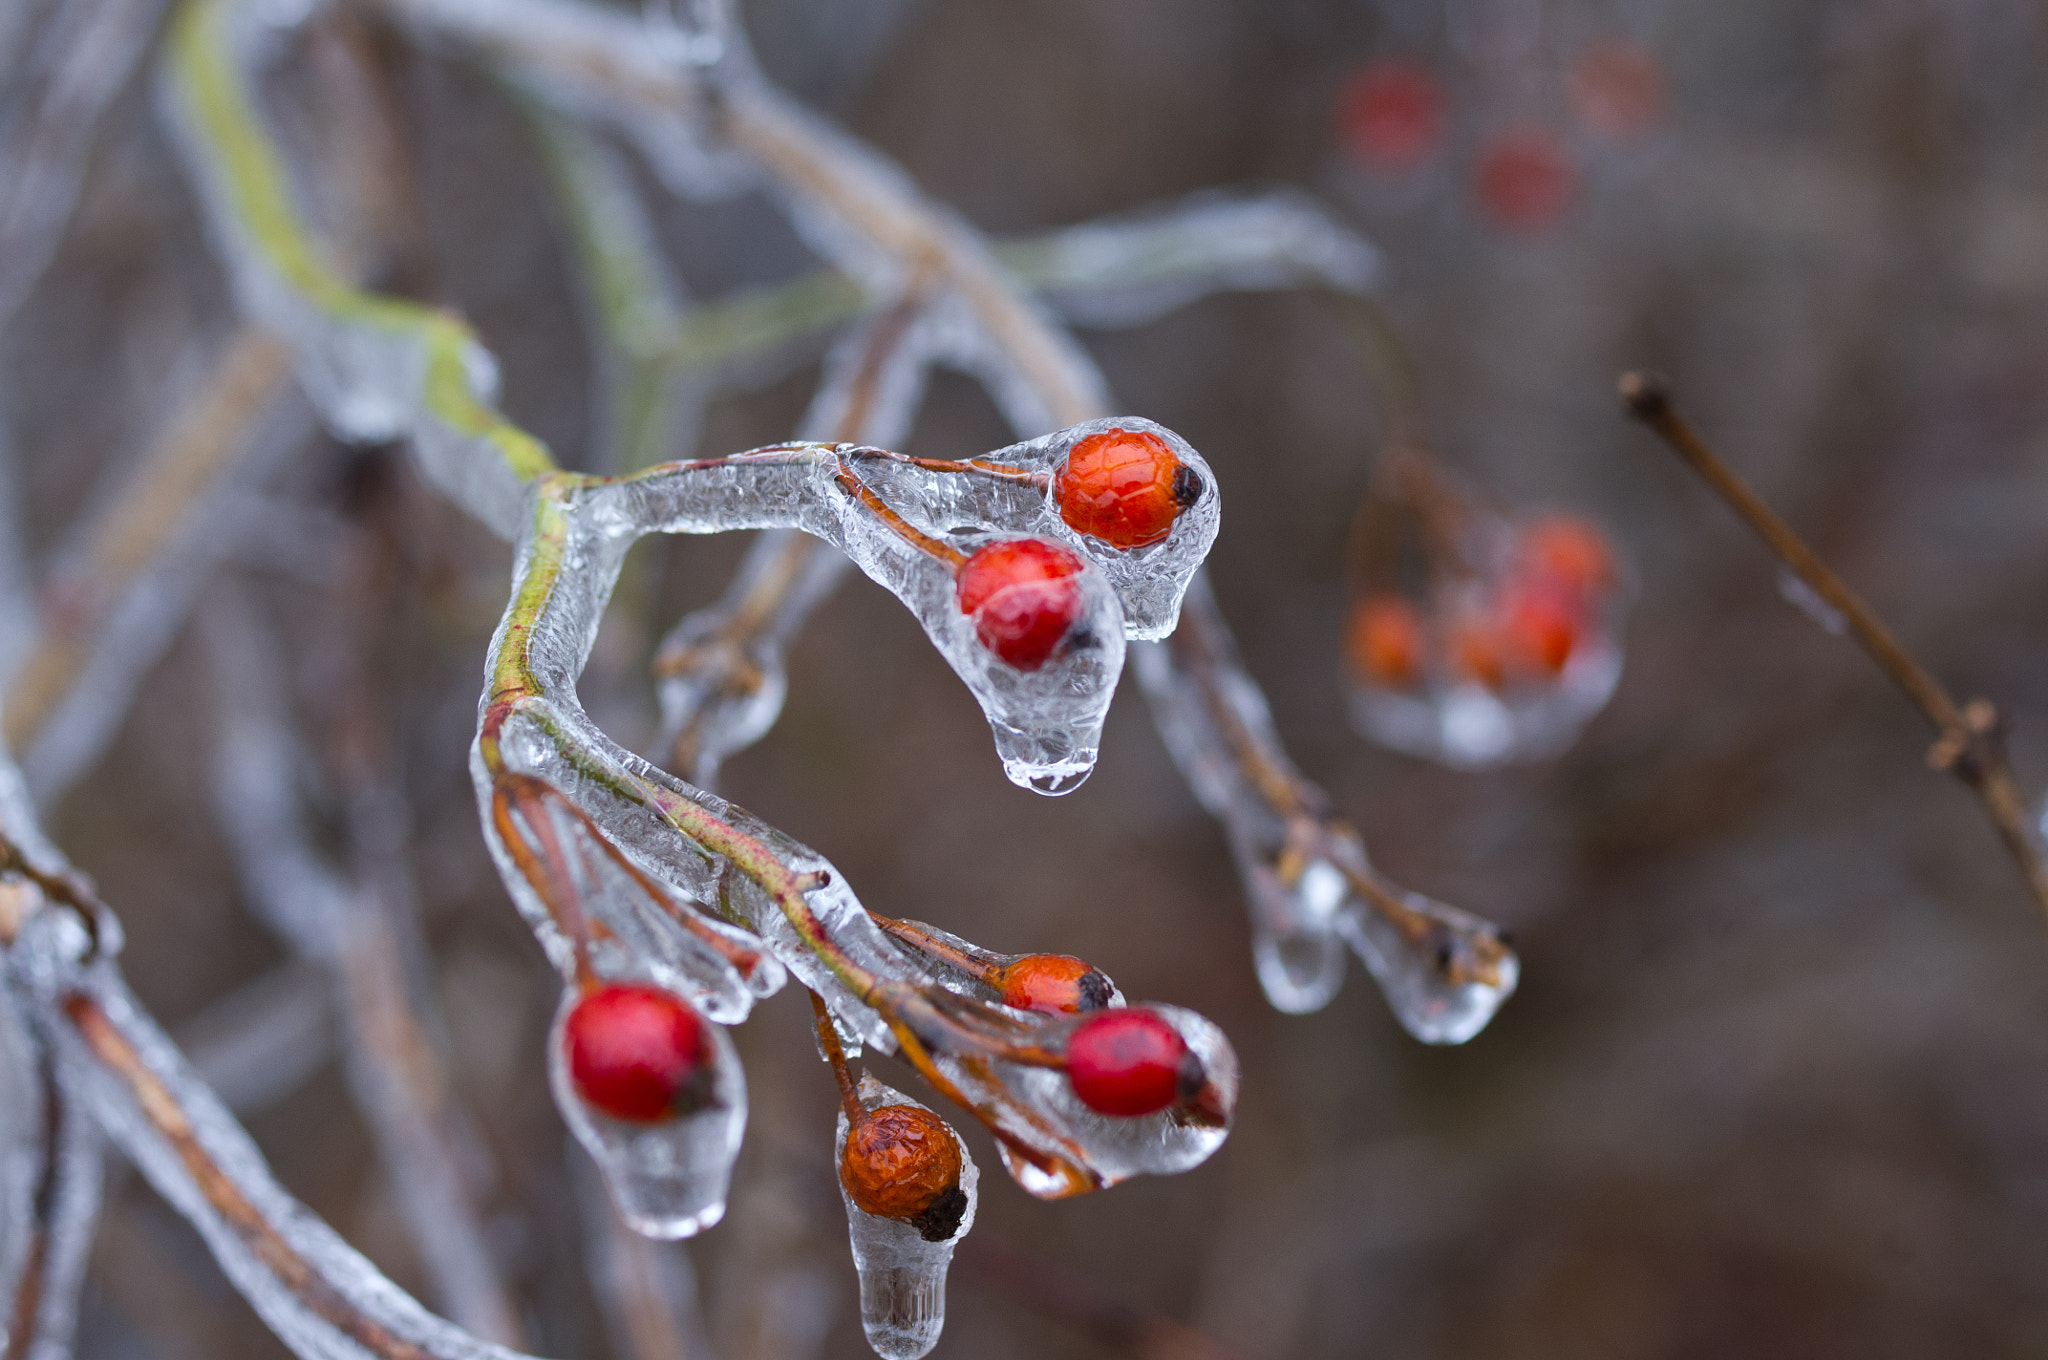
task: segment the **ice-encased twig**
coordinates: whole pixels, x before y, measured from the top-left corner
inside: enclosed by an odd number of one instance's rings
[[[256,1146],[128,991],[114,960],[121,944],[118,924],[43,834],[13,762],[0,753],[0,918],[0,964],[12,993],[31,1008],[57,1059],[57,1081],[146,1175],[154,1187],[198,1229],[229,1278],[282,1340],[305,1360],[523,1360],[517,1353],[478,1339],[422,1308],[277,1184]]]
[[[444,1306],[456,1323],[486,1338],[516,1344],[523,1331],[486,1239],[476,1199],[478,1143],[463,1130],[446,1071],[408,982],[398,917],[371,886],[345,880],[311,844],[299,781],[303,761],[291,735],[281,660],[243,601],[230,591],[217,600],[205,620],[218,688],[220,733],[214,782],[216,803],[250,905],[295,952],[324,966],[332,977],[350,1038],[347,1069],[352,1093],[374,1135],[395,1190],[398,1211]]]
[[[786,688],[785,649],[811,611],[831,592],[850,565],[844,555],[822,541],[792,528],[760,533],[738,574],[718,604],[684,617],[663,639],[654,661],[663,720],[659,746],[690,782],[708,789],[724,757],[757,741],[778,717]],[[824,376],[798,434],[801,439],[893,447],[909,433],[931,360],[932,331],[920,297],[911,296],[845,335],[827,359]]]
[[[0,1107],[0,1238],[0,1355],[12,1360],[63,1360],[69,1356],[78,1314],[78,1297],[101,1206],[103,1152],[98,1128],[62,1080],[32,1007],[0,967]]]
[[[545,447],[494,410],[495,364],[464,323],[443,311],[364,292],[350,285],[322,253],[297,207],[282,155],[262,127],[246,67],[276,26],[304,18],[304,7],[268,0],[188,0],[173,17],[162,86],[166,114],[206,208],[206,220],[246,315],[287,340],[298,380],[327,426],[340,438],[360,443],[409,436],[424,475],[454,502],[508,539],[519,532],[528,483],[555,466]]]
[[[1024,297],[966,226],[924,197],[902,172],[870,149],[795,107],[739,62],[725,76],[720,132],[757,159],[789,196],[812,244],[858,281],[900,279],[918,262],[936,260],[938,276],[963,299],[984,332],[1015,359],[1017,372],[1058,419],[1098,416],[1106,403],[1101,377],[1077,346]],[[1335,910],[1346,884],[1358,890],[1365,909],[1335,913],[1410,1031],[1436,1042],[1462,1041],[1477,1032],[1513,983],[1513,959],[1486,923],[1413,894],[1399,895],[1372,878],[1356,834],[1323,815],[1316,822],[1325,841],[1357,850],[1307,880],[1311,897]],[[1254,221],[1267,238],[1260,248],[1233,252],[1221,243],[1246,233],[1246,210],[1225,200],[1209,206],[1209,223],[1189,230],[1184,221],[1120,236],[1112,225],[1081,231],[1052,252],[1044,266],[1050,275],[1086,276],[1089,269],[1195,252],[1218,272],[1256,280],[1284,278],[1276,254],[1304,280],[1354,295],[1369,290],[1377,263],[1370,251],[1315,210],[1293,204]],[[672,117],[691,102],[671,82],[606,83],[625,33],[593,25],[577,31],[584,46],[541,52],[515,23],[493,28],[489,43],[494,55],[531,69],[544,69],[555,90],[574,90],[591,107],[653,107]],[[1188,288],[1163,271],[1104,301],[1101,317],[1142,320],[1190,295]],[[1206,710],[1223,711],[1247,692],[1264,713],[1264,698],[1239,667],[1227,693],[1210,677],[1183,677]],[[1312,1008],[1327,1000],[1337,982],[1320,962],[1306,986],[1281,992],[1288,1009]],[[1179,662],[1170,652],[1158,653],[1151,692],[1170,693]],[[1272,890],[1239,854],[1254,902]],[[1227,631],[1213,605],[1207,610],[1213,638],[1228,640]],[[1202,756],[1242,759],[1253,747],[1223,747]],[[578,5],[537,0],[534,12],[567,13]],[[1175,749],[1190,752],[1198,740],[1183,723]],[[1266,750],[1285,762],[1268,720]],[[1328,801],[1288,767],[1295,787]],[[1435,974],[1409,966],[1420,948]],[[1293,894],[1301,881],[1290,864],[1285,886]],[[1289,808],[1268,806],[1263,816],[1296,816]],[[1437,996],[1442,984],[1455,989],[1456,1001]],[[1334,951],[1327,940],[1313,947],[1324,958]]]
[[[57,4],[32,45],[24,76],[28,87],[16,96],[0,129],[0,327],[11,320],[53,257],[78,196],[93,132],[101,116],[127,82],[156,27],[166,0],[103,0],[93,4]],[[12,7],[25,14],[30,6],[17,0]]]
[[[1324,1006],[1342,983],[1344,945],[1349,943],[1375,977],[1399,1020],[1416,1038],[1435,1043],[1461,1043],[1477,1033],[1516,986],[1518,963],[1495,927],[1476,917],[1390,885],[1371,867],[1357,832],[1332,814],[1327,795],[1300,775],[1280,744],[1264,697],[1245,670],[1204,578],[1189,591],[1181,629],[1171,640],[1138,650],[1134,663],[1163,737],[1206,809],[1223,823],[1249,894],[1257,972],[1269,1000],[1282,1011],[1307,1012]]]

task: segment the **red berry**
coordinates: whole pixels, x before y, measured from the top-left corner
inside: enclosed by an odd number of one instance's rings
[[[1082,593],[1076,578],[1085,566],[1077,555],[1042,540],[1024,539],[992,542],[971,555],[959,569],[955,588],[960,611],[974,619],[978,640],[1005,663],[1028,672],[1043,667],[1067,637],[1082,610]]]
[[[1575,187],[1575,174],[1562,146],[1552,134],[1538,127],[1513,128],[1496,136],[1480,153],[1476,188],[1486,213],[1499,227],[1520,232],[1538,232],[1554,224],[1568,206]]]
[[[1357,674],[1376,685],[1400,689],[1412,687],[1421,676],[1425,647],[1422,625],[1414,607],[1397,595],[1381,594],[1362,600],[1353,611],[1347,637],[1350,660]]]
[[[1198,501],[1204,487],[1199,474],[1181,464],[1165,440],[1151,433],[1113,428],[1076,442],[1054,484],[1054,495],[1064,521],[1077,532],[1098,538],[1121,550],[1141,546],[1165,539],[1180,511]]]
[[[1374,169],[1397,171],[1411,170],[1429,158],[1441,142],[1444,121],[1442,97],[1434,77],[1421,66],[1398,59],[1371,63],[1352,76],[1341,95],[1340,122],[1345,143],[1357,158]]]
[[[1156,1014],[1144,1010],[1111,1009],[1096,1013],[1074,1030],[1067,1044],[1067,1075],[1076,1096],[1084,1105],[1101,1113],[1129,1117],[1151,1114],[1196,1096],[1204,1081],[1201,1064],[1177,1030]]]
[[[1612,585],[1614,578],[1613,556],[1601,531],[1587,520],[1569,515],[1554,515],[1532,521],[1521,530],[1519,548],[1525,571],[1580,599],[1588,599]]]
[[[1559,591],[1525,583],[1509,588],[1501,604],[1499,630],[1507,655],[1521,670],[1546,678],[1555,678],[1564,668],[1583,635],[1583,621],[1571,598]]]
[[[1568,79],[1572,102],[1579,117],[1593,130],[1618,141],[1649,131],[1661,118],[1665,102],[1665,87],[1662,69],[1654,56],[1642,45],[1626,39],[1607,39],[1589,46],[1574,62]]]
[[[701,1109],[710,1100],[712,1053],[707,1025],[683,1000],[660,988],[636,984],[606,984],[579,999],[564,1025],[569,1071],[577,1093],[594,1108],[615,1119],[647,1124]]]
[[[1002,968],[993,980],[999,989],[1003,1004],[1021,1009],[1050,1014],[1073,1013],[1106,1008],[1113,990],[1107,977],[1083,960],[1065,955],[1035,954],[1018,957]]]

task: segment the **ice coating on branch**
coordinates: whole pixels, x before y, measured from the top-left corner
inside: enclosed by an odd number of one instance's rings
[[[728,1188],[746,1124],[747,1096],[739,1059],[723,1026],[704,1026],[710,1051],[711,1095],[701,1108],[651,1124],[615,1119],[591,1107],[576,1091],[568,1067],[565,1026],[580,997],[574,987],[566,990],[549,1039],[548,1067],[555,1100],[572,1132],[598,1166],[619,1215],[638,1233],[663,1240],[690,1237],[716,1224],[724,1215]]]
[[[1781,596],[1829,634],[1839,636],[1845,634],[1848,628],[1848,619],[1799,575],[1788,566],[1781,566],[1777,573],[1777,587]]]
[[[1207,191],[1125,216],[1093,221],[1001,248],[1001,257],[1074,324],[1095,327],[1122,327],[1146,324],[1209,293],[1226,290],[1276,290],[1317,286],[1352,295],[1370,294],[1383,271],[1379,252],[1311,197],[1291,190],[1259,192]]]
[[[341,440],[370,443],[409,435],[424,475],[451,499],[507,538],[518,531],[527,481],[552,466],[545,449],[502,419],[491,407],[497,382],[495,362],[459,319],[423,306],[361,294],[315,248],[279,151],[263,133],[246,73],[275,28],[302,20],[306,6],[286,0],[190,0],[173,19],[162,97],[165,114],[207,211],[207,226],[226,265],[242,312],[289,342],[299,383],[329,429]]]
[[[1428,1044],[1462,1044],[1479,1033],[1518,984],[1519,962],[1492,923],[1410,891],[1400,895],[1399,903],[1375,909],[1361,902],[1352,904],[1337,919],[1338,928],[1379,982],[1390,1007],[1410,1034]]]
[[[1349,714],[1360,735],[1397,750],[1465,770],[1545,759],[1563,752],[1612,696],[1622,670],[1621,634],[1628,596],[1610,557],[1602,579],[1565,582],[1530,561],[1529,541],[1538,530],[1567,521],[1565,516],[1530,516],[1514,522],[1471,509],[1461,537],[1464,570],[1440,572],[1427,599],[1412,603],[1389,593],[1360,602],[1351,622]],[[1381,621],[1402,608],[1414,619],[1412,653],[1396,645],[1366,613],[1382,609]],[[1591,533],[1584,521],[1569,521]]]
[[[36,1032],[27,998],[16,994],[0,964],[0,1090],[10,1097],[0,1103],[0,1302],[0,1354],[32,1360],[65,1360],[71,1353],[81,1287],[101,1205],[103,1146],[96,1124],[74,1094],[60,1082],[50,1052]],[[18,1303],[33,1302],[33,1310],[17,1311]]]
[[[867,1213],[859,1207],[840,1176],[840,1194],[847,1214],[852,1252],[859,1278],[862,1321],[868,1344],[885,1360],[915,1360],[935,1347],[944,1325],[946,1276],[956,1245],[972,1227],[977,1209],[979,1172],[966,1146],[948,1126],[960,1160],[958,1187],[966,1202],[951,1233],[937,1241],[929,1240],[915,1224]],[[864,1073],[858,1091],[861,1107],[870,1112],[888,1106],[927,1107]],[[835,1171],[843,1160],[851,1128],[845,1109],[838,1112],[834,1156]]]
[[[1204,577],[1190,590],[1182,631],[1168,642],[1134,648],[1134,665],[1166,744],[1207,810],[1223,822],[1246,890],[1257,973],[1270,1003],[1283,1012],[1306,1013],[1325,1006],[1342,984],[1345,945],[1359,953],[1403,1027],[1424,1043],[1464,1042],[1480,1030],[1514,988],[1519,967],[1494,926],[1478,918],[1392,887],[1375,875],[1356,831],[1330,816],[1325,794],[1300,776],[1279,744],[1269,707],[1243,666]]]
[[[304,1360],[363,1360],[367,1342],[391,1354],[410,1346],[434,1360],[523,1360],[517,1353],[479,1339],[425,1310],[276,1183],[254,1144],[135,1001],[110,965],[101,962],[60,999],[73,1024],[55,1026],[67,1087],[85,1093],[100,1124],[166,1200],[199,1231],[223,1271],[280,1339]],[[206,1182],[195,1178],[195,1163],[209,1168]],[[138,1099],[138,1084],[150,1094]]]

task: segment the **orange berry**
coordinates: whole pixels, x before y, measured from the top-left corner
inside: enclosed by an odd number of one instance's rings
[[[1496,621],[1475,614],[1467,614],[1454,620],[1447,630],[1446,649],[1452,674],[1457,679],[1476,683],[1488,689],[1497,691],[1503,687],[1506,675],[1506,645],[1500,628]]]
[[[1102,1009],[1108,1005],[1113,990],[1108,977],[1083,960],[1066,955],[1036,954],[1021,956],[1003,967],[992,980],[1000,991],[1002,1004],[1050,1015]]]
[[[1441,143],[1444,126],[1443,98],[1435,78],[1422,66],[1399,59],[1370,63],[1350,78],[1341,95],[1340,122],[1344,142],[1357,158],[1373,169],[1397,172],[1413,169],[1428,159]]]
[[[1519,670],[1552,679],[1562,672],[1583,635],[1583,620],[1569,598],[1557,590],[1525,585],[1511,588],[1501,604],[1499,632],[1508,657]]]
[[[1663,73],[1657,59],[1645,48],[1632,40],[1615,38],[1596,42],[1581,53],[1572,66],[1568,82],[1572,103],[1580,119],[1597,132],[1616,140],[1631,138],[1651,129],[1663,115],[1666,95]]]
[[[1612,585],[1615,577],[1613,555],[1602,532],[1588,520],[1568,515],[1554,515],[1534,520],[1521,531],[1519,546],[1520,556],[1527,572],[1581,599],[1589,598]]]
[[[951,1130],[934,1112],[912,1105],[890,1105],[868,1111],[850,1126],[840,1165],[841,1181],[857,1207],[868,1214],[913,1224],[928,1241],[945,1241],[952,1237],[966,1208],[966,1197],[959,1187],[962,1160]]]
[[[1426,648],[1421,621],[1414,607],[1397,595],[1379,594],[1367,598],[1354,607],[1347,633],[1349,656],[1356,673],[1372,683],[1391,688],[1410,688],[1418,682],[1422,671]]]
[[[1151,433],[1113,428],[1077,441],[1054,483],[1054,496],[1063,520],[1075,530],[1125,550],[1165,539],[1180,511],[1198,501],[1205,487],[1199,474],[1182,464],[1164,440]]]

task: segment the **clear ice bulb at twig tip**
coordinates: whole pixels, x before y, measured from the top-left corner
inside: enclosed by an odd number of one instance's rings
[[[597,1164],[609,1194],[624,1221],[644,1236],[668,1239],[689,1237],[717,1223],[723,1216],[733,1166],[746,1123],[746,1091],[738,1057],[723,1027],[701,1022],[703,1072],[693,1080],[688,1100],[677,1102],[678,1112],[655,1118],[618,1118],[586,1099],[573,1066],[571,1023],[582,999],[572,987],[566,992],[549,1041],[548,1067],[557,1104],[572,1132]],[[656,1114],[651,1110],[608,1102],[629,1115]]]
[[[1335,995],[1343,981],[1346,952],[1335,921],[1348,889],[1341,871],[1324,859],[1313,860],[1301,869],[1291,886],[1270,862],[1243,857],[1241,861],[1249,896],[1255,969],[1265,995],[1275,1008],[1289,1014],[1307,1014],[1323,1008]]]
[[[875,1121],[864,1125],[859,1139],[844,1110],[839,1111],[834,1156],[858,1276],[863,1328],[870,1346],[885,1360],[915,1360],[935,1347],[945,1323],[946,1275],[955,1247],[973,1225],[978,1199],[978,1171],[967,1148],[952,1129],[922,1105],[864,1073],[858,1092],[861,1106]]]
[[[1517,986],[1520,963],[1495,926],[1482,919],[1414,892],[1400,894],[1398,904],[1382,908],[1354,899],[1338,917],[1338,927],[1379,983],[1388,1003],[1403,1027],[1416,1039],[1433,1044],[1462,1044],[1480,1033]]]

